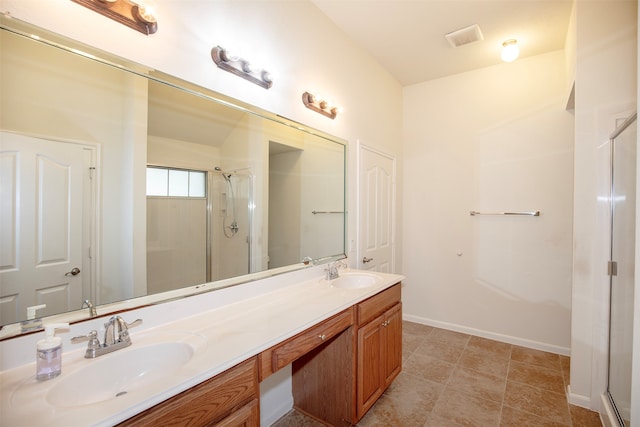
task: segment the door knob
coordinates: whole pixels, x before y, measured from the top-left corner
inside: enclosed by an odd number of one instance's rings
[[[373,260],[373,258],[368,258],[365,256],[362,261],[363,263],[367,263]]]
[[[65,272],[65,276],[74,276],[78,275],[81,271],[79,268],[75,267],[70,271],[66,273]]]

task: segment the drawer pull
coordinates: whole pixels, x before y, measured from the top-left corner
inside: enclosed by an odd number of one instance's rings
[[[325,340],[326,336],[325,334],[322,334],[318,336],[319,339],[323,341]]]

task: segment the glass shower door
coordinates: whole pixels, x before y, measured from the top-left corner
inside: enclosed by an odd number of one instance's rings
[[[608,394],[621,426],[630,427],[631,375],[633,336],[634,285],[635,267],[634,263],[635,255],[636,191],[637,128],[636,114],[622,124],[611,137],[612,153],[612,180],[611,203],[612,214],[610,280],[610,316],[609,351]]]

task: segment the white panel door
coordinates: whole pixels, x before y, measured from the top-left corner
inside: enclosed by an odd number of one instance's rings
[[[26,307],[43,304],[47,304],[46,309],[38,311],[38,316],[52,314],[80,308],[82,301],[82,273],[66,274],[82,267],[82,249],[84,149],[82,145],[46,140],[2,132],[0,136],[0,231],[1,235],[0,256],[0,320],[3,324],[26,319]]]
[[[374,271],[385,272],[394,272],[394,231],[395,177],[395,158],[361,145],[359,149],[359,183],[358,187],[359,199],[358,268]]]

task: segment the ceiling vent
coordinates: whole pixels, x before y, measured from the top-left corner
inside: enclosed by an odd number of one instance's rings
[[[475,42],[483,40],[483,36],[479,26],[476,24],[445,34],[445,37],[452,47],[458,47]]]

